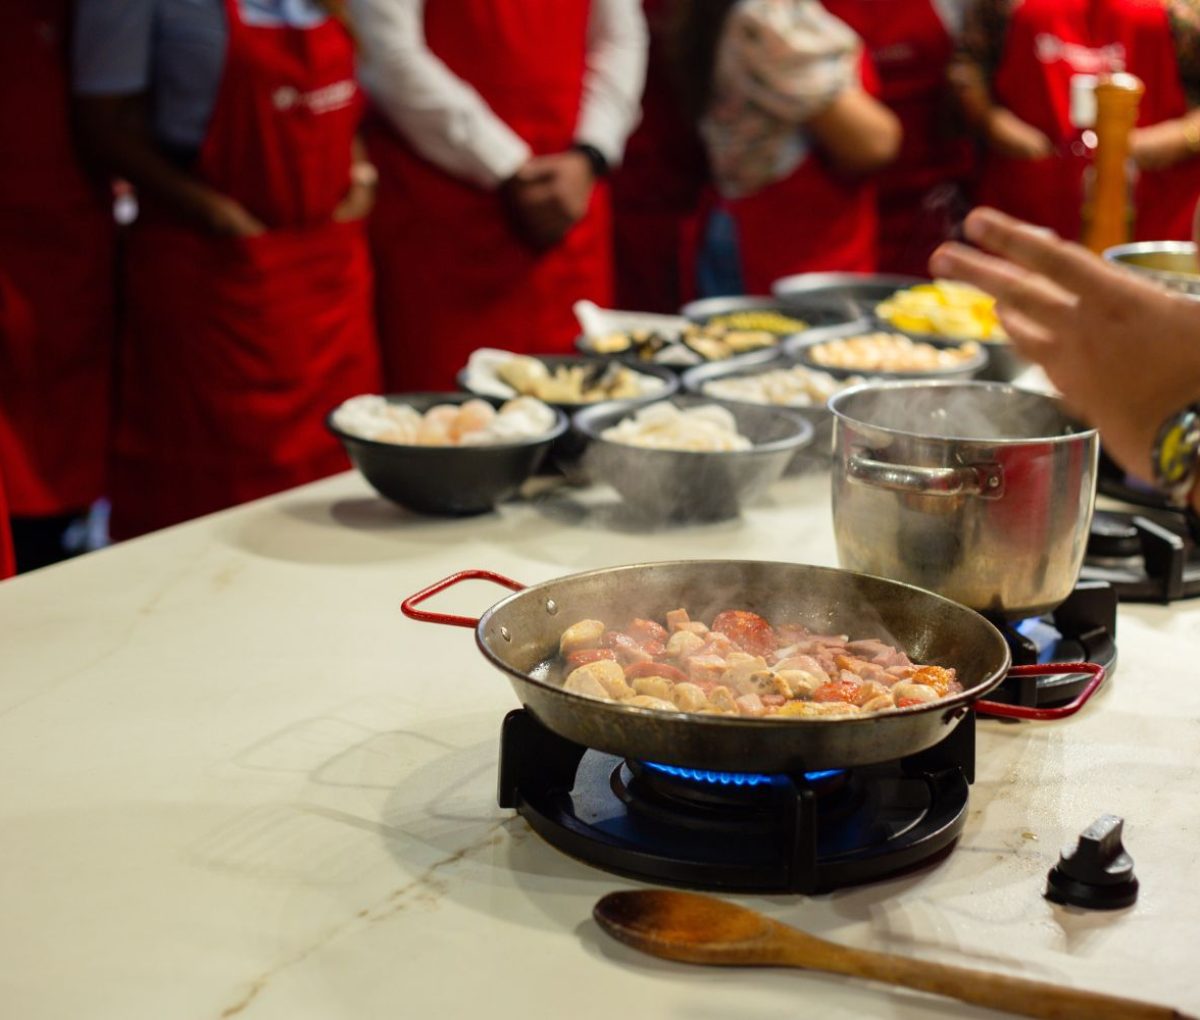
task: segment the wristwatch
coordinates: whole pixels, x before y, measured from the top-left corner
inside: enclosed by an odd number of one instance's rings
[[[589,143],[576,141],[572,144],[571,149],[582,154],[589,163],[593,176],[598,179],[607,176],[610,172],[611,168],[607,159],[599,149]]]
[[[1170,505],[1179,508],[1188,508],[1192,493],[1200,477],[1200,402],[1186,407],[1166,419],[1157,432],[1152,453],[1152,461],[1155,483],[1166,496]]]

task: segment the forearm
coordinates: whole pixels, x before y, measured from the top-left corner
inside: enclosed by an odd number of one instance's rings
[[[381,112],[421,155],[451,175],[489,189],[498,187],[528,160],[532,152],[526,142],[493,112],[481,95],[456,75],[429,50],[424,37],[423,0],[354,0],[352,9],[362,42],[362,82]]]
[[[195,221],[207,224],[206,217],[207,202],[213,192],[196,178],[172,163],[155,144],[148,130],[144,97],[137,96],[86,96],[76,99],[76,112],[80,141],[90,159],[102,170],[114,176],[126,179],[142,194]]]
[[[648,46],[648,32],[639,0],[593,0],[589,19],[587,62],[580,113],[575,133],[576,138],[597,148],[612,166],[620,160],[626,139],[636,125],[640,115],[640,103],[645,81]]]
[[[982,70],[979,65],[963,54],[957,54],[947,67],[947,81],[968,128],[981,135],[985,133],[988,119],[996,108]]]
[[[830,105],[805,122],[804,126],[820,149],[838,171],[849,176],[861,176],[878,171],[893,161],[899,153],[902,132],[899,121],[889,109],[860,88],[850,88],[838,95]]]

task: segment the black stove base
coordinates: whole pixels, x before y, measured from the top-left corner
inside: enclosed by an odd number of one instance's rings
[[[523,709],[507,716],[502,733],[499,804],[516,809],[545,841],[581,861],[627,877],[693,888],[751,892],[817,893],[895,875],[944,856],[963,829],[974,760],[974,717],[970,714],[941,745],[907,759],[833,774],[757,777],[754,787],[667,777],[657,769],[575,745],[549,732]]]

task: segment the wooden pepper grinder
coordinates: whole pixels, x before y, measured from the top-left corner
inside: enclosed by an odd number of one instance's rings
[[[1139,104],[1144,91],[1143,83],[1137,77],[1127,73],[1115,73],[1100,78],[1096,86],[1096,126],[1097,144],[1091,188],[1085,190],[1082,239],[1085,246],[1098,253],[1109,247],[1125,243],[1131,239],[1133,215],[1131,190],[1127,168],[1130,155],[1130,134],[1136,123]]]

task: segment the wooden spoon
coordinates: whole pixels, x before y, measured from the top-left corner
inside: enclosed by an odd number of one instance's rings
[[[1195,1020],[1180,1012],[1161,1006],[1009,976],[841,946],[800,931],[746,908],[705,895],[665,890],[639,890],[610,893],[598,901],[593,912],[597,923],[613,937],[650,955],[690,963],[735,966],[786,966],[843,974],[899,985],[1015,1014],[1057,1020]]]

